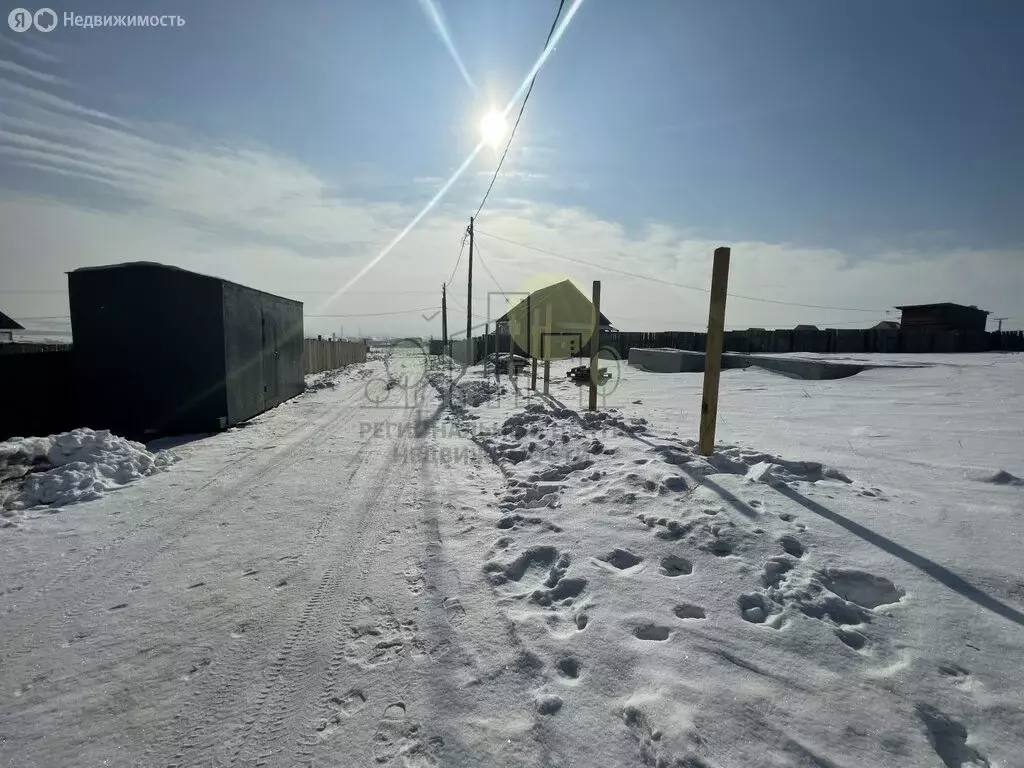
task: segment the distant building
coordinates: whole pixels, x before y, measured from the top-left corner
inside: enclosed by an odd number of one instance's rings
[[[901,327],[903,331],[924,330],[939,331],[984,332],[989,312],[972,305],[968,306],[945,302],[930,304],[899,306],[895,308],[901,310]]]
[[[506,313],[494,321],[495,333],[500,336],[511,336],[522,351],[539,358],[547,351],[555,359],[563,359],[573,355],[588,351],[593,322],[593,303],[569,279],[537,290],[522,299]],[[619,333],[602,312],[598,320],[602,336]],[[550,329],[546,326],[550,316]]]
[[[13,332],[19,330],[24,330],[23,326],[18,323],[0,311],[0,341],[13,341]]]
[[[796,331],[818,331],[819,329],[813,325],[802,324],[797,326],[793,329]]]
[[[896,331],[900,330],[900,325],[897,321],[884,320],[872,327],[872,330],[877,330]]]

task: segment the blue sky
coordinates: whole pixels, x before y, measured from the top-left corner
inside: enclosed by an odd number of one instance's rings
[[[736,327],[802,322],[871,325],[893,304],[944,299],[977,304],[1024,325],[1024,91],[1024,8],[1012,1],[922,0],[843,2],[724,0],[718,2],[585,0],[539,77],[522,125],[478,227],[541,248],[690,285],[707,285],[713,245],[734,244],[733,284],[737,293],[835,310],[735,301],[726,320]],[[342,286],[378,255],[476,146],[480,116],[492,105],[504,106],[538,56],[558,3],[553,0],[438,0],[451,40],[476,88],[470,88],[419,1],[281,3],[101,1],[76,3],[79,14],[176,13],[187,21],[182,28],[0,31],[0,221],[18,246],[0,259],[18,288],[61,288],[64,270],[86,263],[151,257],[299,296],[312,316],[320,291]],[[414,291],[438,288],[454,267],[463,223],[476,208],[497,158],[488,147],[415,230],[323,314],[420,307]],[[611,318],[624,328],[698,327],[707,315],[701,294],[607,275]],[[482,237],[480,254],[505,290],[544,274],[569,274],[584,283],[602,274]],[[0,294],[9,315],[61,315],[59,297]],[[437,330],[413,313],[365,322],[381,332],[429,333]],[[34,213],[59,224],[57,234],[14,234]],[[160,247],[139,244],[158,231]]]

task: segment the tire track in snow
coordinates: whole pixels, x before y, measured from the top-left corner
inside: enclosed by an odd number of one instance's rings
[[[127,529],[107,542],[91,549],[66,569],[55,573],[52,569],[43,567],[25,574],[25,579],[30,580],[38,573],[46,572],[50,577],[33,597],[33,601],[58,586],[73,580],[79,572],[112,550],[116,549],[141,530],[149,530],[153,517],[141,519],[130,517]],[[205,506],[211,506],[229,497],[233,491],[259,477],[261,469],[304,438],[299,438],[260,462],[257,468],[249,471],[212,496]],[[221,479],[226,471],[252,457],[253,449],[245,449],[242,455],[221,465],[216,473],[194,490],[194,494],[199,494]],[[276,439],[286,440],[297,432],[308,427],[309,421],[300,421]],[[363,392],[357,386],[343,402],[348,405]],[[325,405],[316,412],[317,419],[332,411],[331,405]],[[19,612],[15,608],[11,614]],[[158,521],[165,519],[157,516]],[[31,604],[27,601],[21,605]],[[179,524],[175,521],[174,528]]]
[[[170,766],[178,766],[204,764],[204,758],[220,744],[224,743],[223,733],[210,734],[211,730],[225,722],[224,712],[228,714],[241,696],[246,674],[252,673],[248,665],[253,659],[265,656],[262,649],[275,643],[275,637],[267,637],[257,646],[257,641],[251,639],[242,647],[229,648],[211,667],[212,673],[206,687],[206,695],[200,702],[189,699],[176,716],[174,721],[186,721],[186,725],[175,732],[157,753],[176,747],[177,751]],[[324,527],[336,509],[332,505],[320,517],[298,560],[297,569],[301,569],[321,539]],[[366,464],[370,443],[368,439],[363,441],[346,467],[348,471],[342,484],[347,487]],[[273,605],[267,604],[250,620],[261,624],[274,609]],[[307,622],[310,608],[308,603],[296,622],[301,626]],[[280,647],[290,649],[289,638],[285,638]],[[323,583],[317,587],[317,593],[322,592]]]
[[[334,649],[323,678],[316,704],[301,724],[297,724],[301,731],[297,737],[295,760],[297,765],[310,766],[315,762],[315,750],[323,744],[320,735],[332,720],[338,725],[338,709],[345,696],[357,693],[365,703],[367,696],[366,689],[352,689],[340,682],[347,664],[351,662],[350,654],[351,632],[353,622],[359,612],[365,590],[364,586],[374,565],[378,565],[380,560],[364,547],[360,547],[359,568],[347,585],[349,596],[346,610],[334,633],[333,643]],[[398,505],[398,500],[419,497],[422,485],[420,475],[406,471],[403,476],[406,481],[400,495],[393,498],[396,503],[396,512],[399,506],[416,506],[409,503]],[[368,526],[362,540],[376,541],[378,532],[395,522],[375,517],[375,526]],[[404,657],[400,657],[394,670],[401,669]],[[405,441],[418,439],[405,432]],[[329,729],[332,733],[337,727]]]
[[[280,752],[291,744],[293,749],[290,762],[310,762],[312,745],[300,739],[300,734],[307,729],[316,705],[312,692],[322,687],[310,679],[319,660],[318,647],[325,638],[337,634],[327,628],[330,622],[343,622],[340,617],[352,613],[343,609],[341,604],[350,599],[355,585],[363,578],[363,573],[352,579],[350,572],[352,563],[360,560],[366,565],[370,556],[365,544],[380,522],[376,513],[383,504],[393,498],[387,493],[393,469],[385,452],[372,479],[350,503],[358,517],[349,521],[340,543],[341,551],[323,552],[328,566],[297,620],[289,630],[248,713],[244,716],[239,731],[232,740],[235,744],[229,764],[263,764],[272,759],[280,761]],[[340,664],[333,658],[321,676],[328,679],[331,668]],[[353,530],[356,536],[345,536]]]
[[[356,550],[361,553],[360,566],[347,585],[347,606],[333,633],[333,651],[323,676],[320,691],[315,703],[310,705],[300,718],[296,718],[293,728],[296,732],[294,761],[296,765],[311,766],[315,758],[315,748],[321,744],[317,734],[319,724],[326,721],[334,714],[334,704],[340,693],[347,687],[339,683],[348,660],[348,635],[359,606],[360,597],[365,591],[364,587],[374,560],[365,546],[356,546]],[[383,521],[374,514],[377,525],[368,525],[356,545],[366,541],[374,541]],[[405,496],[411,489],[407,486],[401,490]]]
[[[126,565],[124,559],[114,557],[108,548],[107,568],[99,567],[71,578],[80,568],[73,569],[72,573],[59,568],[48,586],[24,602],[36,608],[49,604],[58,615],[32,615],[27,624],[18,623],[5,645],[7,658],[13,661],[38,651],[39,637],[60,637],[84,615],[100,615],[113,604],[124,602],[128,584],[142,567],[151,567],[156,560],[178,545],[217,506],[237,495],[246,495],[271,483],[284,472],[319,446],[336,423],[351,415],[350,405],[362,392],[358,390],[329,411],[327,422],[305,423],[286,432],[285,437],[296,435],[255,466],[250,468],[210,498],[187,506],[184,515],[168,516],[166,524],[147,542],[132,552]],[[50,589],[57,589],[57,601],[48,601],[45,596]],[[12,638],[19,638],[24,642],[13,647]],[[105,563],[97,555],[91,562]],[[135,529],[149,529],[144,523]]]

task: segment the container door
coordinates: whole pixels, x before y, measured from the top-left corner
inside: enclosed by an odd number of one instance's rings
[[[264,311],[262,320],[263,332],[263,372],[264,394],[264,407],[269,408],[277,404],[279,395],[278,390],[278,329],[275,316],[271,313]]]

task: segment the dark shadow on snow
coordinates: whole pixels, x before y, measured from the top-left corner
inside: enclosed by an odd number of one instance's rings
[[[687,471],[685,467],[677,467],[677,470],[683,473],[695,483],[713,490],[717,494],[725,501],[740,513],[752,519],[758,516],[757,511],[752,508],[734,494],[706,476],[699,476]]]
[[[991,596],[948,569],[900,545],[892,540],[861,525],[843,516],[804,496],[795,490],[785,485],[778,485],[773,489],[812,512],[838,525],[868,542],[914,566],[945,586],[981,606],[1019,625],[1024,627],[1024,614]]]

